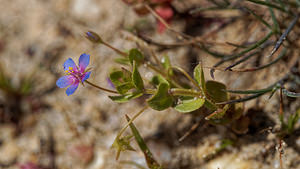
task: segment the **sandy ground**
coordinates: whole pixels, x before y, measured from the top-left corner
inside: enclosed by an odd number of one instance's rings
[[[66,96],[64,89],[60,89],[55,86],[55,81],[63,72],[62,64],[70,56],[76,61],[82,52],[89,53],[91,57],[92,76],[89,80],[106,87],[110,87],[106,79],[111,67],[118,67],[113,61],[118,55],[104,46],[95,46],[83,37],[86,30],[93,30],[99,33],[101,37],[114,46],[121,49],[129,49],[136,45],[132,38],[124,29],[130,27],[140,19],[131,9],[119,0],[55,0],[51,1],[43,0],[0,0],[0,63],[6,75],[11,78],[13,85],[19,86],[23,77],[34,76],[33,98],[23,100],[21,104],[24,111],[17,127],[11,123],[4,122],[0,124],[0,168],[19,168],[19,165],[29,162],[40,164],[46,168],[73,169],[121,169],[138,168],[125,162],[132,161],[146,167],[143,155],[140,151],[122,153],[119,162],[115,160],[115,151],[110,148],[117,133],[126,123],[124,114],[132,115],[144,106],[143,99],[123,104],[118,104],[111,101],[106,94],[88,86],[80,86],[74,95]],[[199,117],[194,115],[183,115],[171,109],[160,112],[148,110],[134,122],[144,137],[157,160],[167,168],[174,169],[259,169],[279,168],[278,143],[275,134],[260,131],[269,127],[278,126],[279,122],[277,115],[279,109],[278,94],[268,101],[267,96],[255,101],[248,102],[245,106],[245,113],[250,113],[253,120],[249,127],[249,133],[242,135],[237,135],[226,127],[207,125],[200,127],[182,142],[177,141],[181,136],[192,127]],[[216,80],[225,82],[232,89],[244,89],[261,88],[276,81],[288,71],[289,62],[281,63],[265,71],[241,74],[216,72]],[[296,169],[300,167],[300,138],[299,133],[285,140],[283,159],[285,168]],[[241,35],[247,22],[242,20],[226,28],[216,35],[218,41],[228,41],[235,43],[248,38]],[[190,51],[185,47],[159,53],[159,57],[167,53],[175,65],[179,65],[188,70],[192,64],[188,56]],[[198,50],[195,56],[203,61],[205,65],[212,66],[217,60]],[[174,37],[170,32],[159,35],[152,30],[152,36],[156,39],[165,42],[173,41]],[[300,105],[299,99],[286,101],[286,108],[287,113],[295,112]],[[219,153],[213,154],[224,139],[231,139],[235,143]],[[265,33],[260,29],[251,30],[250,38],[255,39]],[[184,21],[175,21],[173,26],[179,30],[184,28]],[[1,107],[9,98],[4,93],[0,92]],[[183,5],[176,1],[175,5],[180,9],[197,2],[192,1]],[[155,24],[155,20],[152,16],[143,17],[150,23]],[[232,51],[232,49],[216,47],[216,50]],[[209,70],[205,70],[207,77],[209,77]],[[274,73],[277,76],[267,76]],[[138,150],[137,144],[133,146]]]

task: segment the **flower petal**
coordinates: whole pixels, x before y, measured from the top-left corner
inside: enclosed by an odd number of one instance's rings
[[[72,84],[74,81],[71,75],[67,76],[60,77],[56,82],[56,85],[60,88],[64,88]]]
[[[78,88],[79,82],[72,84],[68,89],[67,87],[66,93],[68,96],[72,95],[76,90]]]
[[[64,71],[69,70],[69,67],[72,67],[73,69],[77,69],[76,66],[75,62],[70,58],[68,58],[64,63],[63,67],[64,65]]]
[[[88,65],[89,64],[90,56],[89,54],[84,53],[80,56],[79,61],[79,65],[80,71],[82,71],[83,72]]]
[[[83,82],[89,78],[91,73],[92,72],[86,72],[82,78],[81,82],[82,81]]]

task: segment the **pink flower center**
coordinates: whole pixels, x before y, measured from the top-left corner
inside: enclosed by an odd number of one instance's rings
[[[73,67],[69,67],[68,71],[67,69],[66,71],[67,75],[71,75],[78,80],[81,81],[84,76],[84,73],[86,73],[79,70],[81,69],[76,68],[74,69]]]

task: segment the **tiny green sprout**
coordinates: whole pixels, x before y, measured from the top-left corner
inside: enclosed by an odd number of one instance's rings
[[[121,152],[129,150],[130,151],[135,151],[135,150],[130,144],[131,138],[134,136],[130,135],[127,135],[129,136],[125,136],[121,138],[117,137],[114,142],[112,146],[113,147],[117,149],[117,153],[116,157],[117,161],[119,157]]]
[[[281,133],[279,135],[284,137],[286,135],[290,135],[294,132],[295,128],[295,127],[297,123],[300,118],[300,109],[298,109],[295,113],[291,114],[288,118],[287,121],[286,121],[282,119],[281,123],[282,127],[281,127],[282,129]]]

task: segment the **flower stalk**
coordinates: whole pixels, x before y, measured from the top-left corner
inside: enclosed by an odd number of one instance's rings
[[[90,85],[94,87],[103,91],[105,91],[111,93],[118,94],[118,92],[113,90],[107,89],[99,86],[95,84],[90,82],[91,81],[86,80],[85,82]]]

